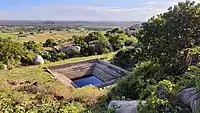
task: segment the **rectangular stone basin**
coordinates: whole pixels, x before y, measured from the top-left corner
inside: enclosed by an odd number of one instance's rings
[[[59,80],[64,84],[68,86],[71,86],[77,88],[89,85],[92,85],[100,88],[108,86],[113,84],[119,78],[129,72],[121,68],[111,64],[108,62],[102,60],[94,59],[96,60],[91,60],[73,63],[68,64],[60,65],[49,67],[47,69],[53,76]]]

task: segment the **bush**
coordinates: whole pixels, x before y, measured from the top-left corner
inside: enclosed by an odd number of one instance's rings
[[[125,40],[127,40],[128,36],[124,34],[111,34],[111,36],[110,34],[108,38],[110,43],[111,44],[114,51],[116,51],[124,47],[125,45]]]
[[[198,37],[199,33],[198,30],[200,29],[200,25],[195,22],[200,22],[200,18],[196,18],[200,15],[200,13],[197,13],[199,9],[200,5],[194,2],[188,0],[185,2],[180,2],[176,5],[172,7],[168,8],[168,11],[162,14],[160,14],[155,17],[150,18],[147,22],[143,23],[142,27],[139,32],[138,41],[142,44],[142,48],[143,52],[146,56],[146,59],[151,59],[156,61],[169,69],[166,70],[169,74],[180,75],[186,72],[188,67],[188,66],[192,65],[191,62],[192,57],[190,53],[190,49],[197,48],[200,44],[200,42]]]
[[[107,38],[102,34],[98,32],[94,32],[92,33],[91,33],[87,36],[86,36],[84,40],[86,41],[84,42],[87,42],[89,46],[88,50],[90,55],[98,54],[102,54],[108,52],[110,49],[110,44]]]
[[[176,95],[177,93],[175,89],[176,85],[171,82],[167,80],[162,80],[164,81],[161,81],[157,84],[148,86],[143,92],[141,95],[146,95],[146,92],[151,92],[147,99],[146,98],[146,103],[143,105],[140,104],[139,108],[139,112],[142,113],[176,113],[191,113],[191,111],[185,106],[182,103],[176,102]]]
[[[51,60],[52,57],[50,53],[45,53],[41,54],[42,57],[43,58],[47,60]]]
[[[140,61],[142,57],[140,48],[133,48],[131,49],[123,49],[121,50],[114,56],[113,61],[112,63],[125,69],[129,69],[128,70],[134,67],[135,67],[136,64]]]
[[[33,59],[32,59],[34,55],[34,52],[30,51],[25,51],[22,56],[21,59],[22,66],[23,65],[28,66],[29,65],[33,65]]]
[[[96,52],[99,54],[108,53],[110,49],[110,44],[107,38],[103,36],[102,37],[98,37],[98,41],[97,48],[99,48],[99,51]]]
[[[57,46],[57,45],[54,39],[47,39],[44,44],[45,47],[50,47]]]
[[[188,69],[188,70],[181,79],[181,80],[177,82],[177,83],[179,87],[177,88],[182,89],[188,87],[188,88],[192,87],[196,87],[198,91],[199,90],[200,92],[200,75],[199,77],[200,73],[200,68],[195,66],[190,66]]]
[[[0,38],[0,61],[5,64],[8,65],[16,65],[20,62],[21,58],[21,55],[22,57],[24,52],[23,45],[11,39],[7,38]]]
[[[85,37],[81,36],[73,36],[74,43],[79,46],[81,47],[81,55],[87,56],[88,55],[101,54],[106,53],[110,51],[110,44],[107,38],[102,34],[98,32],[91,32],[93,33],[89,33],[88,36]]]
[[[143,90],[145,90],[148,85],[153,85],[155,84],[164,78],[165,78],[165,74],[163,73],[162,73],[160,65],[153,62],[147,61],[142,63],[135,66],[137,67],[130,73],[124,77],[120,79],[117,83],[116,87],[114,89],[114,96],[123,97],[128,98],[126,99],[131,99],[135,100],[139,99],[141,94]],[[144,99],[146,98],[148,94],[148,92],[146,96],[145,97],[144,95]]]
[[[42,48],[40,44],[36,44],[36,42],[34,41],[30,41],[28,42],[24,42],[24,48],[31,51],[38,53],[41,49]]]
[[[1,61],[0,63],[0,70],[2,70],[6,67],[5,66]]]
[[[88,44],[84,41],[84,37],[80,36],[75,36],[75,35],[71,38],[73,38],[73,42],[77,45],[81,47],[81,53],[82,55],[86,55],[88,52]]]
[[[125,42],[125,46],[135,46],[136,45],[138,41],[137,38],[133,37],[129,37]]]
[[[66,53],[62,52],[61,52],[57,54],[56,55],[56,60],[63,60],[67,57]]]

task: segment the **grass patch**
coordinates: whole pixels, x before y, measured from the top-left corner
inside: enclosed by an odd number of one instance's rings
[[[52,31],[52,33],[49,32],[51,31],[47,31],[41,34],[29,35],[31,36],[20,38],[19,41],[24,42],[31,41],[29,40],[36,41],[38,43],[44,42],[48,39],[50,38],[55,39],[67,39],[72,38],[73,35],[84,36],[88,34],[88,31],[79,32],[75,32],[59,31]]]
[[[17,37],[17,33],[0,33],[0,37],[5,38],[11,37],[12,38],[16,38]]]
[[[75,111],[79,110],[80,106],[84,111],[88,111],[88,107],[87,106],[93,105],[98,102],[99,99],[106,94],[106,91],[97,89],[98,88],[92,87],[91,86],[75,89],[71,88],[64,85],[60,82],[54,79],[51,74],[50,74],[43,69],[44,67],[62,64],[71,63],[88,60],[100,58],[107,60],[111,59],[115,53],[110,53],[108,54],[100,55],[85,57],[74,58],[62,61],[51,63],[46,64],[42,66],[34,66],[18,68],[15,68],[11,70],[4,70],[0,71],[0,93],[1,97],[0,102],[0,110],[5,109],[9,111],[9,110],[18,112],[14,110],[19,107],[24,108],[23,110],[26,111],[29,109],[32,109],[38,111],[42,110],[42,112],[43,112],[48,109],[62,109],[58,107],[65,107],[64,110],[69,111],[71,110],[75,112]],[[9,105],[12,108],[3,108]]]

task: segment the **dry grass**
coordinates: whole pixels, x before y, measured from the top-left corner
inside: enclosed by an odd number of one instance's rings
[[[4,88],[8,90],[8,91],[14,88],[15,85],[10,85],[12,84],[24,82],[29,81],[32,83],[36,82],[42,86],[40,87],[50,87],[52,91],[52,94],[59,95],[60,95],[67,99],[82,99],[79,101],[87,102],[85,103],[91,104],[92,102],[96,102],[97,99],[104,94],[104,92],[96,89],[96,88],[89,87],[77,89],[70,88],[64,85],[60,82],[59,81],[54,79],[51,74],[50,74],[44,70],[44,67],[49,66],[57,65],[61,64],[72,63],[81,61],[94,59],[101,58],[108,60],[112,58],[115,53],[111,53],[107,54],[94,56],[84,57],[74,58],[58,62],[46,64],[42,66],[33,66],[27,67],[17,68],[10,70],[4,70],[0,71],[0,88]],[[34,94],[29,94],[19,93],[20,97],[24,96],[28,97],[33,95]],[[92,98],[91,95],[94,95]],[[7,82],[10,81],[10,83]]]
[[[5,38],[11,37],[12,38],[16,38],[17,37],[17,33],[0,33],[0,37]]]
[[[52,31],[52,32],[51,34],[48,30],[47,32],[45,32],[41,34],[35,34],[35,36],[30,36],[19,39],[22,43],[23,42],[31,40],[38,42],[36,43],[45,42],[48,38],[59,39],[67,39],[72,38],[73,35],[84,36],[88,34],[88,31],[78,32],[74,32],[60,31]]]

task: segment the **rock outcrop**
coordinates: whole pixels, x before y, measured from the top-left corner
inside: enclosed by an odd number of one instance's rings
[[[68,54],[79,53],[80,53],[81,47],[79,46],[71,46],[67,47],[63,47],[59,49],[61,50],[59,51],[64,52]]]
[[[200,107],[200,93],[197,92],[195,88],[188,88],[186,89],[185,89],[178,93],[177,98],[178,100],[183,102],[183,103],[189,107],[190,107],[190,108],[192,111],[192,113],[196,113],[200,112],[198,111]]]
[[[192,113],[200,113],[200,93],[198,92],[197,92],[196,88],[187,88],[183,90],[177,94],[177,100],[182,102],[192,110]],[[113,100],[115,101],[111,101],[108,106],[108,109],[115,109],[116,111],[116,113],[137,113],[137,109],[138,103],[137,101],[121,101]],[[141,102],[144,104],[145,102],[146,101]]]

